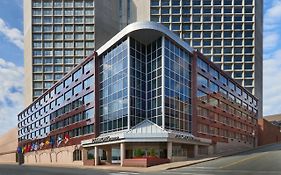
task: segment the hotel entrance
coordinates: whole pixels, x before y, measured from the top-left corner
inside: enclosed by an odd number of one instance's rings
[[[158,164],[166,163],[170,162],[167,155],[167,143],[163,142],[157,143],[147,143],[131,142],[129,143],[112,144],[106,145],[101,145],[92,147],[84,148],[85,155],[83,161],[84,165],[92,166],[99,165],[110,165],[131,166],[135,166],[146,167]],[[99,156],[96,156],[96,152],[97,154]]]
[[[119,144],[115,144],[113,145],[109,145],[101,146],[97,147],[98,157],[97,155],[98,160],[97,161],[98,165],[103,165],[120,164],[121,160],[120,153],[120,146]],[[94,166],[95,164],[95,157],[96,159],[95,152],[95,147],[88,147],[90,148],[85,148],[83,151],[84,155],[83,159],[84,165],[89,165]]]
[[[99,164],[102,165],[109,165],[120,164],[121,160],[120,151],[120,145],[116,144],[118,145],[114,145],[100,146],[98,149],[99,157],[98,155],[99,160]]]
[[[137,166],[146,167],[170,162],[186,160],[192,157],[196,157],[198,154],[198,148],[211,146],[211,140],[207,139],[197,138],[190,134],[164,130],[157,125],[149,121],[143,121],[141,124],[129,130],[111,134],[103,134],[96,138],[82,141],[81,143],[83,148],[85,149],[87,153],[85,157],[89,157],[89,153],[91,154],[90,158],[93,158],[90,163],[92,165],[99,165],[120,164],[120,166]],[[84,165],[89,163],[90,160],[85,160]]]

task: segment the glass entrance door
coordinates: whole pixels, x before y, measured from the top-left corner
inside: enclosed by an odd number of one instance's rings
[[[115,164],[120,164],[121,163],[120,158],[120,147],[113,147],[112,150],[112,163]]]

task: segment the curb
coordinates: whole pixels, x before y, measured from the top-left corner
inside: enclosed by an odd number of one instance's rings
[[[205,160],[201,160],[203,161],[198,160],[198,162],[194,162],[189,164],[176,166],[174,167],[170,167],[164,170],[170,170],[174,169],[181,168],[194,165],[197,164],[198,164],[214,160],[219,159],[225,157],[233,156],[236,155],[246,152],[253,150],[253,151],[256,150],[260,149],[260,147],[257,147],[257,148],[245,150],[238,152],[228,154],[224,155],[222,155],[212,158]]]
[[[212,158],[209,159],[196,162],[184,165],[174,166],[176,167],[170,167],[164,170],[170,170],[174,169],[181,168],[194,165],[197,164],[206,162],[218,159],[224,157],[222,156],[218,157]]]

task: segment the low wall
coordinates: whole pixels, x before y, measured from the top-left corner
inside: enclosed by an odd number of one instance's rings
[[[82,159],[81,161],[73,161],[73,151],[75,150],[75,146],[69,146],[67,147],[63,147],[59,148],[49,149],[33,152],[25,153],[24,156],[24,164],[48,164],[65,165],[72,164],[79,165],[83,165]]]
[[[253,148],[253,143],[251,144],[246,142],[246,143],[241,141],[239,142],[238,140],[234,139],[229,139],[228,143],[218,142],[215,147],[215,152],[216,154],[227,153],[235,152],[240,151],[246,150],[252,148]]]
[[[95,160],[93,159],[94,160],[89,160],[85,159],[87,160],[83,160],[83,165],[86,166],[94,166],[95,164]]]
[[[16,153],[14,152],[10,153],[6,153],[0,154],[0,163],[16,163]]]
[[[168,159],[152,158],[136,158],[132,159],[125,159],[123,165],[123,166],[134,167],[148,167],[161,164],[165,163],[169,163],[171,161]]]
[[[259,137],[258,141],[258,145],[260,146],[268,144],[276,143],[281,142],[281,136],[280,127],[274,125],[270,122],[265,119],[259,119],[258,122],[259,126],[258,135]]]
[[[16,163],[16,152],[18,144],[17,132],[17,128],[13,128],[4,134],[0,136],[0,162],[3,163]]]

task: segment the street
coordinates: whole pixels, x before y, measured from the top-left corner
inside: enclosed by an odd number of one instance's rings
[[[246,152],[236,155],[215,160],[186,167],[166,171],[149,173],[144,173],[142,174],[151,175],[264,175],[262,174],[271,175],[281,175],[281,144],[276,144],[261,148],[251,151]],[[39,167],[11,165],[0,165],[0,175],[134,175],[141,174],[143,173],[130,172],[114,172],[102,170],[90,169],[61,168],[55,167]]]
[[[203,163],[198,164],[191,166],[172,170],[159,173],[154,173],[160,175],[160,174],[175,175],[264,175],[262,174],[271,175],[281,175],[281,144],[272,145],[257,149],[257,150],[245,152],[244,153],[233,156],[222,158],[215,160]]]

